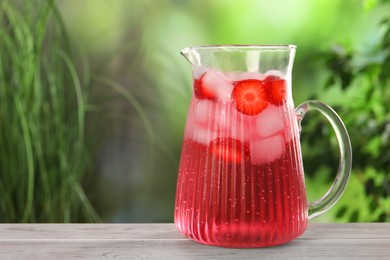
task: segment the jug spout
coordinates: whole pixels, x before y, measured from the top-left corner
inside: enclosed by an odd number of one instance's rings
[[[199,54],[194,47],[187,47],[180,52],[191,64],[200,63],[200,59]]]

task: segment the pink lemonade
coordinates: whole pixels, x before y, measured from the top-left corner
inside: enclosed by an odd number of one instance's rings
[[[225,73],[212,69],[199,69],[194,76],[194,97],[191,102],[184,135],[184,139],[179,170],[175,208],[175,223],[181,232],[192,239],[205,244],[229,247],[261,247],[277,245],[288,242],[301,235],[307,227],[307,206],[297,121],[292,100],[289,80],[279,71],[270,71],[264,74],[248,72],[238,73]]]

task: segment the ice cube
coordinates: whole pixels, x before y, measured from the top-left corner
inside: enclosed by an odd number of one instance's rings
[[[194,109],[193,116],[196,122],[196,123],[204,125],[205,124],[211,124],[216,105],[215,102],[208,100],[200,100],[196,102],[194,107],[192,108]]]
[[[233,117],[228,121],[229,123],[226,127],[225,131],[224,136],[233,138],[239,140],[243,142],[249,141],[250,137],[250,133],[249,131],[250,125],[245,121],[238,117]]]
[[[209,100],[201,100],[196,102],[194,106],[192,107],[193,111],[192,117],[194,121],[194,124],[213,131],[220,131],[224,132],[230,125],[230,118],[228,118],[229,114],[225,105],[225,103],[211,101]]]
[[[261,139],[254,141],[250,142],[251,159],[252,163],[257,164],[262,164],[271,162],[281,157],[285,149],[285,146],[282,134],[278,134],[265,139]]]
[[[257,134],[261,137],[266,137],[271,136],[279,132],[283,131],[284,125],[283,113],[284,113],[281,107],[270,104],[269,104],[266,109],[264,109],[261,113],[256,116],[256,126]]]
[[[222,72],[215,70],[208,70],[204,75],[202,78],[202,84],[208,89],[212,91],[216,95],[218,99],[223,100],[227,100],[231,95],[232,91],[234,87],[232,82],[228,80]]]
[[[212,140],[216,138],[216,133],[209,129],[199,126],[194,126],[194,127],[190,133],[189,138],[190,138],[194,141],[205,145],[209,145]]]
[[[229,137],[237,139],[244,142],[249,140],[250,136],[248,130],[250,126],[248,119],[252,118],[251,116],[247,116],[239,112],[235,108],[231,103],[227,102],[225,103],[219,102],[215,107],[215,112],[213,115],[212,123],[210,129],[216,132],[218,136],[223,137]]]
[[[216,135],[215,127],[215,120],[214,116],[216,112],[217,105],[214,101],[206,100],[197,100],[196,102],[191,104],[191,108],[192,114],[189,115],[187,124],[186,129],[186,138],[190,138],[196,142],[207,145],[214,139]]]

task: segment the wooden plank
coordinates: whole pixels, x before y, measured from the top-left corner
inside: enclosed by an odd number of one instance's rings
[[[0,247],[0,259],[43,259],[49,257],[52,259],[87,258],[100,259],[98,258],[141,259],[253,259],[266,258],[307,259],[389,259],[389,241],[381,239],[373,240],[345,240],[333,239],[311,240],[296,240],[288,244],[276,247],[257,249],[234,249],[206,246],[187,240],[179,240],[175,241],[171,240],[106,240],[103,239],[99,240],[32,240],[2,241]]]
[[[0,224],[0,240],[5,239],[99,239],[186,239],[183,235],[178,232],[173,224]],[[302,238],[314,238],[319,239],[328,238],[343,239],[362,238],[366,239],[373,238],[380,239],[378,238],[390,239],[390,223],[360,223],[338,224],[313,223],[309,225]]]
[[[173,224],[0,224],[0,240],[5,239],[88,239],[159,239],[163,238],[180,239],[186,239],[183,235],[179,233]]]
[[[364,239],[390,239],[390,223],[346,223],[341,224],[331,223],[309,223],[308,227],[306,231],[302,237],[316,238],[317,239],[328,238],[343,239],[341,238],[350,239],[355,239],[359,238]]]
[[[261,258],[276,259],[282,258],[297,259],[390,259],[390,223],[375,223],[371,224],[358,223],[354,224],[310,224],[307,230],[303,236],[287,244],[275,247],[256,249],[233,249],[201,245],[186,238],[178,232],[173,224],[0,224],[0,259],[55,259],[84,258],[91,259],[108,258],[131,259],[257,259]]]

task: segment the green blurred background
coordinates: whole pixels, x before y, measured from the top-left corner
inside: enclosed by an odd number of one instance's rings
[[[186,115],[191,96],[191,66],[179,53],[183,48],[193,45],[226,44],[294,44],[298,46],[293,73],[293,97],[296,105],[308,99],[318,99],[333,106],[344,120],[351,136],[354,155],[354,164],[351,179],[343,198],[333,209],[312,221],[329,222],[359,222],[390,221],[390,144],[390,2],[385,0],[240,0],[56,0],[12,1],[0,0],[1,10],[0,43],[0,222],[172,222],[178,165]],[[312,200],[318,199],[331,185],[337,168],[338,156],[336,139],[329,125],[318,115],[310,114],[303,124],[302,143],[308,198]]]

